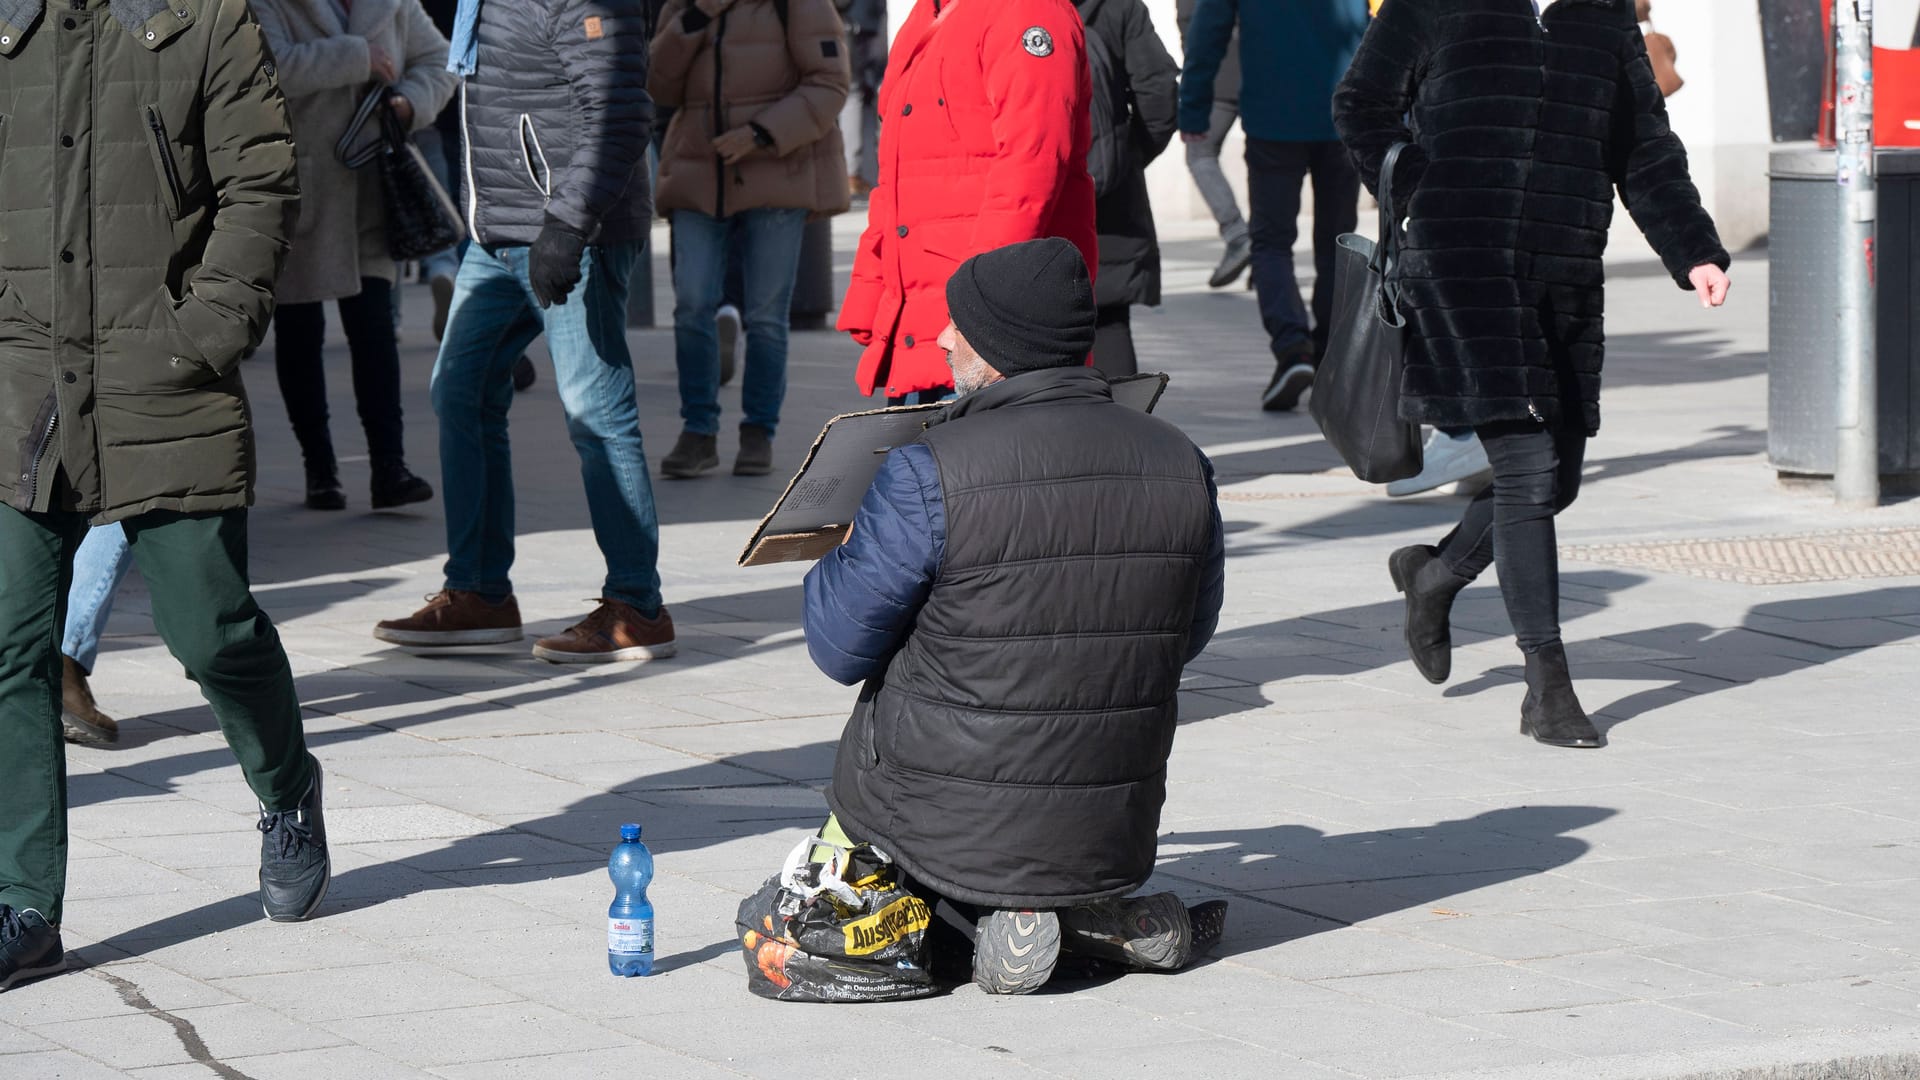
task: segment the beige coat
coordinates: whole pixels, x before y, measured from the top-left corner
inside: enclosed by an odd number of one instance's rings
[[[344,24],[334,0],[253,0],[252,5],[270,44],[291,115],[302,200],[289,256],[275,293],[279,303],[309,303],[358,295],[363,277],[396,279],[396,266],[386,250],[383,201],[376,165],[352,172],[339,163],[334,149],[371,85],[369,42],[381,47],[401,71],[395,90],[413,103],[415,131],[430,125],[454,93],[458,78],[446,70],[448,46],[417,0],[355,0]]]
[[[662,214],[681,208],[718,216],[759,208],[800,208],[821,216],[844,212],[850,204],[848,175],[837,117],[848,95],[849,77],[845,32],[832,0],[792,0],[785,29],[772,0],[697,0],[697,8],[713,18],[695,33],[687,33],[682,22],[690,0],[670,0],[659,18],[651,50],[650,93],[660,106],[676,109],[663,144],[656,203]],[[725,184],[718,183],[722,164],[711,143],[718,134],[751,123],[763,128],[773,141],[725,170]],[[715,109],[716,63],[720,80],[720,108]]]

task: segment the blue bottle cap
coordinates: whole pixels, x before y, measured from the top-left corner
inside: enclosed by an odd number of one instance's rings
[[[640,825],[636,824],[625,824],[621,826],[621,838],[623,842],[630,842],[637,841],[641,838],[642,830]]]

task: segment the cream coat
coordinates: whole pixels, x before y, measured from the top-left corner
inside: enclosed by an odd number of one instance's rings
[[[369,41],[387,52],[401,72],[395,90],[413,103],[415,131],[430,125],[454,93],[458,78],[446,70],[448,46],[417,0],[355,0],[345,21],[333,0],[253,0],[252,5],[270,44],[291,115],[302,198],[290,253],[275,294],[279,303],[330,301],[359,294],[363,276],[394,281],[398,271],[387,252],[382,195],[376,166],[352,172],[339,163],[334,148],[371,85]]]

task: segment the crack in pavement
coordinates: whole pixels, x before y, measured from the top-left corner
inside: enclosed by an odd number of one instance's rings
[[[194,1061],[207,1067],[224,1080],[254,1080],[256,1079],[214,1058],[205,1042],[192,1022],[155,1006],[135,983],[95,967],[89,972],[113,986],[125,1004],[163,1021],[171,1026],[183,1047]]]

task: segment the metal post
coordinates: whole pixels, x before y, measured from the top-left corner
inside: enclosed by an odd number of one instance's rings
[[[1839,240],[1838,377],[1835,485],[1836,503],[1843,509],[1871,509],[1880,503],[1874,242],[1877,211],[1873,141],[1872,0],[1835,0],[1837,182],[1840,188]]]

